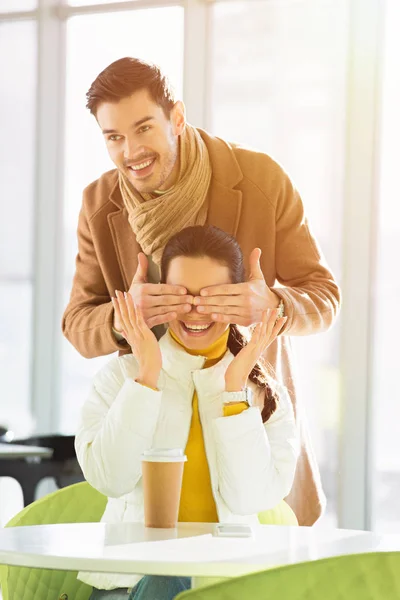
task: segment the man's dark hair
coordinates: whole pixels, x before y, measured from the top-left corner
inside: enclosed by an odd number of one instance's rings
[[[135,58],[126,57],[113,62],[97,76],[86,95],[87,101],[86,106],[95,117],[99,106],[102,102],[116,102],[131,95],[139,90],[147,89],[153,101],[163,109],[166,116],[169,117],[170,112],[175,103],[174,93],[168,80],[158,66]]]

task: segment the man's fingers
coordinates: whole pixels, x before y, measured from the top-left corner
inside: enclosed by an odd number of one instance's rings
[[[141,286],[141,295],[157,296],[168,295],[166,296],[172,295],[180,297],[187,295],[187,290],[184,286],[165,284],[161,283],[157,284],[153,283],[143,283]]]
[[[197,307],[195,311],[201,314],[210,314],[233,315],[237,315],[240,317],[244,317],[249,314],[249,310],[245,307],[239,306],[241,305],[235,306],[226,306],[214,305],[210,305],[205,307]],[[202,308],[202,310],[198,309]]]
[[[167,284],[160,283],[162,284],[152,284],[157,286],[157,289],[153,293],[156,295],[167,295],[184,296],[188,294],[187,289],[183,286]]]
[[[177,305],[182,304],[193,304],[193,296],[185,294],[151,294],[146,292],[147,285],[143,285],[140,295],[135,295],[135,304],[140,306],[145,309],[150,307],[165,306]]]
[[[202,297],[198,296],[194,297],[193,302],[194,305],[200,308],[209,306],[213,305],[224,306],[239,306],[243,305],[243,296],[241,295],[231,296],[233,295],[214,295],[207,297]],[[249,301],[249,297],[247,296],[245,301]],[[199,312],[203,312],[201,309]]]
[[[215,296],[227,296],[225,295],[233,296],[237,296],[242,295],[249,294],[251,290],[248,283],[239,283],[235,284],[225,284],[212,286],[200,289],[200,297]],[[199,298],[198,296],[195,298]]]
[[[146,255],[142,252],[141,251],[138,255],[138,265],[132,282],[135,283],[143,283],[147,282],[147,278],[148,262]]]
[[[231,315],[227,314],[213,313],[209,316],[211,316],[212,321],[226,323],[235,324],[243,326],[248,327],[249,325],[248,319],[236,314]]]
[[[249,259],[250,273],[249,277],[249,281],[258,280],[264,280],[264,276],[260,266],[261,248],[254,248],[251,253]]]
[[[145,317],[147,322],[152,318],[164,315],[168,313],[175,312],[179,314],[184,314],[190,312],[192,308],[192,304],[179,304],[177,305],[163,306],[148,308],[145,312]]]
[[[186,304],[193,305],[193,296],[189,295],[184,295],[180,296],[176,295],[161,295],[154,298],[155,302],[154,302],[153,306],[161,306],[159,307],[165,306],[182,305]]]
[[[159,315],[151,318],[147,320],[147,324],[149,328],[151,328],[157,325],[165,324],[170,322],[176,319],[177,317],[177,313],[175,312],[168,312],[163,315]]]

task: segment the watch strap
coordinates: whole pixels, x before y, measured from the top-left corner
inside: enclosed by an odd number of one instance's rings
[[[252,406],[252,391],[249,387],[245,387],[242,391],[236,391],[232,392],[224,391],[222,395],[223,397],[223,403],[226,404],[242,402],[247,402],[249,406]]]

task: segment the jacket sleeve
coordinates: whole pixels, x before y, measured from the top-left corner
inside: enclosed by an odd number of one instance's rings
[[[217,418],[214,422],[214,428],[220,493],[224,501],[232,513],[240,515],[254,514],[273,508],[288,495],[293,483],[299,449],[298,434],[290,398],[286,388],[278,387],[279,399],[278,408],[266,423],[262,422],[261,413],[258,408],[252,407],[235,416]]]
[[[113,308],[110,297],[98,260],[84,204],[83,202],[78,223],[78,254],[76,260],[76,267],[70,299],[63,316],[62,323],[62,329],[65,336],[85,359],[112,353],[116,351],[127,351],[130,347],[124,342],[118,342],[112,331],[113,317]]]
[[[161,393],[134,382],[136,368],[132,368],[132,377],[126,378],[119,365],[121,358],[117,358],[108,364],[95,378],[90,394],[83,407],[80,426],[75,441],[76,454],[86,480],[95,488],[108,497],[119,497],[133,490],[141,476],[141,453],[151,447],[160,409]]]
[[[271,289],[285,302],[285,314],[288,318],[282,333],[286,335],[307,335],[327,330],[333,323],[339,311],[341,299],[339,288],[332,273],[329,269],[316,240],[313,236],[306,218],[301,197],[284,171],[279,167],[279,182],[273,187],[279,191],[274,201],[276,205],[276,242],[275,255],[277,280],[282,287],[277,286]]]

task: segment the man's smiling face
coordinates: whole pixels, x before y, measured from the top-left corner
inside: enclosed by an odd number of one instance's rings
[[[148,91],[144,89],[136,92],[132,95],[115,102],[105,102],[100,104],[97,110],[96,118],[102,130],[110,157],[117,168],[127,177],[134,188],[140,193],[150,193],[156,190],[166,190],[175,183],[179,173],[179,135],[183,132],[185,125],[184,107],[181,102],[177,102],[172,109],[168,117],[160,106],[153,101]]]

